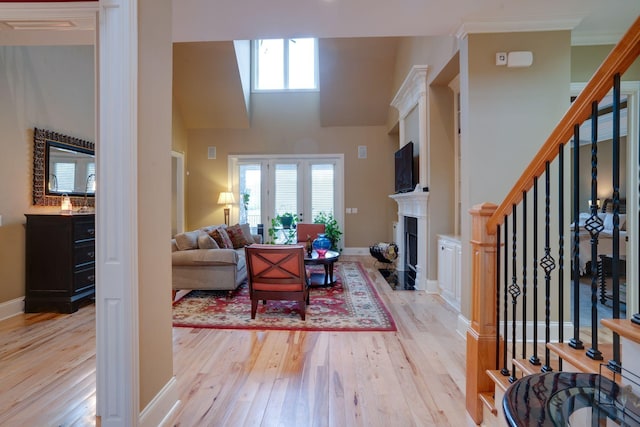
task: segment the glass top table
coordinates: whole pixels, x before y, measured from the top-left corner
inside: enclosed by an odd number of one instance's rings
[[[324,269],[324,274],[320,273],[310,273],[310,286],[329,286],[335,284],[333,272],[334,268],[334,263],[338,260],[340,253],[336,251],[327,251],[325,255],[321,257],[314,249],[309,256],[305,251],[304,266],[313,265],[323,265]]]
[[[503,400],[503,409],[508,425],[513,427],[532,426],[607,426],[611,425],[622,426],[640,426],[640,414],[637,406],[640,400],[631,385],[620,385],[599,374],[591,373],[559,372],[550,372],[526,376],[515,382],[506,390]]]

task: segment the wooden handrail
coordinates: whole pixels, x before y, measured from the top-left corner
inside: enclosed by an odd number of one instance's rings
[[[495,233],[498,225],[502,224],[504,217],[512,211],[512,206],[519,204],[523,197],[523,193],[531,189],[535,178],[541,176],[545,169],[546,162],[551,161],[558,155],[560,146],[568,142],[573,134],[574,124],[581,124],[591,115],[591,104],[595,101],[601,101],[611,89],[614,75],[624,73],[640,54],[640,18],[639,16],[594,74],[581,93],[575,100],[521,176],[487,223],[487,232],[491,234]]]

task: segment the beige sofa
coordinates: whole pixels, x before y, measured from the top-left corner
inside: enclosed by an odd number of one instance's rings
[[[234,290],[247,279],[247,274],[244,251],[244,245],[262,242],[262,236],[251,234],[248,224],[229,227],[222,225],[210,226],[176,235],[171,241],[172,253],[172,286],[174,293],[179,290]]]

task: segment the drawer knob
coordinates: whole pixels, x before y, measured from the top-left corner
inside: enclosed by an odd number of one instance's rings
[[[95,228],[91,228],[87,230],[88,234],[92,236],[96,235],[95,234]]]
[[[95,275],[91,275],[87,277],[89,279],[87,280],[94,281],[95,279]]]
[[[94,258],[95,256],[95,252],[93,251],[89,252],[88,251],[88,255],[90,258]]]

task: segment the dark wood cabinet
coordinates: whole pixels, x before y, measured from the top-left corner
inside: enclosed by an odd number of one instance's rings
[[[74,214],[70,215],[52,214],[26,214],[26,279],[25,312],[55,311],[65,313],[69,313],[77,311],[81,302],[94,296],[95,292],[95,214]]]

